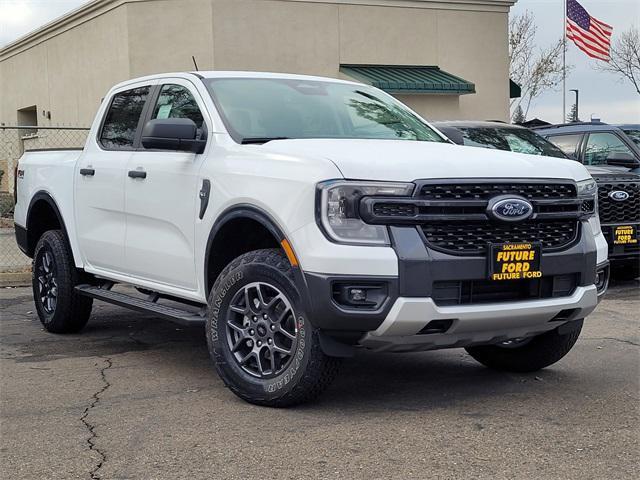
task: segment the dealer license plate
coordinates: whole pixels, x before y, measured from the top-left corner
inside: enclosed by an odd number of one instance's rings
[[[532,279],[542,277],[542,273],[540,270],[540,264],[542,247],[540,243],[503,243],[503,244],[490,244],[490,262],[489,275],[491,280],[499,281],[510,280]]]
[[[631,225],[622,225],[620,226],[616,226],[613,230],[613,245],[629,245],[638,243],[635,227]]]

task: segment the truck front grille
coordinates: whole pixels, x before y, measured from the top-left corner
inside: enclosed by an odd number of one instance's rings
[[[489,199],[498,195],[518,195],[530,200],[539,199],[557,199],[576,198],[576,186],[571,183],[527,183],[513,182],[511,183],[468,183],[424,184],[420,190],[420,196],[425,199],[442,200]]]
[[[607,181],[607,177],[596,177],[598,184],[598,202],[599,214],[601,223],[609,223],[640,222],[640,185],[638,176],[630,176],[628,177],[618,177],[615,182],[611,181]],[[625,191],[630,196],[626,200],[620,201],[613,200],[609,195],[613,191]]]
[[[523,280],[504,282],[499,282],[488,280],[446,281],[434,281],[432,298],[438,306],[465,305],[471,304],[494,303],[563,297],[571,295],[577,286],[578,278],[576,274],[567,274],[545,277],[539,279]]]
[[[374,224],[399,225],[415,225],[422,232],[425,243],[432,248],[452,255],[485,255],[489,243],[522,242],[541,242],[545,251],[558,251],[569,247],[578,240],[580,232],[580,219],[595,212],[595,203],[593,199],[578,198],[575,183],[555,181],[548,182],[540,181],[532,183],[525,179],[508,180],[503,182],[470,180],[417,181],[416,192],[412,198],[365,197],[360,206],[360,213],[366,222]],[[525,198],[532,204],[534,212],[530,219],[520,222],[505,222],[492,219],[487,210],[490,199],[503,196],[515,196]]]
[[[535,221],[512,224],[493,223],[489,222],[437,223],[423,224],[421,228],[427,243],[437,249],[456,254],[473,255],[485,255],[489,243],[524,242],[542,242],[544,252],[561,249],[571,244],[578,238],[578,222],[562,220],[560,221]]]

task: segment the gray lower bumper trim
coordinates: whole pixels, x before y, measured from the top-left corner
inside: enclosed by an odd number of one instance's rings
[[[595,284],[577,288],[573,294],[568,297],[498,304],[442,307],[437,306],[431,298],[421,298],[401,297],[397,299],[384,321],[377,330],[368,333],[360,342],[362,346],[377,350],[400,351],[414,351],[495,343],[506,340],[536,335],[555,328],[568,320],[587,317],[599,303]],[[417,335],[431,320],[449,319],[454,321],[446,333]],[[550,321],[563,310],[575,310],[569,318],[564,318],[560,321]]]

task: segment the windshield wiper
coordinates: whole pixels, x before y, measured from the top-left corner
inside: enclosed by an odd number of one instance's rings
[[[289,139],[289,137],[246,137],[241,140],[241,144],[262,144],[275,140],[282,140]]]

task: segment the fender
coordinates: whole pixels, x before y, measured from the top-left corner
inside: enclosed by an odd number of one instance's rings
[[[204,285],[208,285],[209,273],[209,263],[212,244],[217,234],[224,225],[232,220],[240,218],[247,218],[258,222],[268,230],[279,243],[286,238],[282,230],[270,214],[259,208],[249,204],[240,204],[228,208],[218,216],[209,234],[206,246],[205,257]]]
[[[221,213],[215,222],[211,230],[207,241],[205,254],[204,285],[208,285],[209,273],[209,263],[211,252],[211,247],[217,234],[226,223],[237,218],[247,218],[255,221],[259,223],[267,229],[279,243],[287,238],[282,229],[269,213],[251,204],[240,204],[231,207]],[[308,288],[301,266],[293,267],[293,271],[295,283],[301,295],[304,310],[310,313],[309,296]],[[309,320],[313,323],[313,319]]]
[[[69,237],[64,220],[56,203],[52,196],[47,191],[41,190],[34,194],[28,206],[25,225],[27,238],[27,250],[25,253],[32,258],[35,245],[31,245],[28,228],[35,203],[39,201],[44,201],[51,207],[64,234],[68,241]]]

